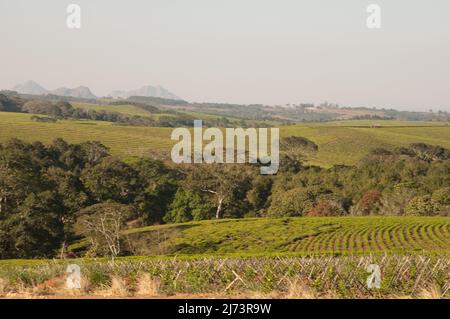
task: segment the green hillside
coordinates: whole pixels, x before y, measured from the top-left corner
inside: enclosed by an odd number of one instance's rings
[[[0,112],[0,141],[4,142],[12,138],[18,138],[28,142],[37,141],[48,143],[56,138],[61,137],[72,143],[77,143],[90,140],[100,141],[110,148],[113,154],[126,156],[131,155],[143,155],[145,151],[159,149],[170,149],[172,141],[170,139],[171,128],[144,127],[134,126],[122,126],[107,122],[95,121],[87,121],[63,120],[56,123],[44,123],[34,122],[30,120],[32,115],[23,113],[6,113]]]
[[[149,116],[151,115],[151,113],[137,106],[124,104],[125,105],[107,105],[109,104],[104,105],[100,104],[84,103],[73,103],[73,107],[88,110],[102,111],[101,110],[107,111],[111,111],[126,114],[126,115]]]
[[[373,128],[367,126],[367,121],[346,121],[344,126],[338,122],[333,122],[325,124],[307,124],[281,127],[281,136],[303,136],[313,141],[319,145],[319,153],[312,155],[309,159],[311,163],[323,166],[330,166],[334,164],[354,164],[362,157],[373,148],[382,147],[405,146],[411,143],[421,142],[450,148],[450,127],[440,124],[432,125],[420,122],[397,122],[385,121],[380,123],[382,127]],[[30,114],[0,112],[0,142],[4,142],[11,138],[18,138],[29,142],[34,141],[50,142],[59,136],[72,143],[77,143],[89,140],[97,140],[108,146],[113,154],[125,156],[136,155],[144,155],[156,150],[169,150],[174,143],[170,140],[171,128],[144,127],[120,125],[107,122],[91,121],[62,120],[55,123],[46,123],[32,122]],[[116,106],[124,112],[133,106]]]
[[[293,253],[305,255],[334,254],[361,254],[387,252],[396,253],[448,253],[450,249],[450,218],[440,217],[336,217],[310,218],[269,218],[221,220],[195,222],[157,226],[151,226],[127,231],[128,238],[132,239],[136,255],[199,254],[225,254],[250,255],[259,254],[266,255],[274,254]],[[83,247],[83,242],[72,245],[72,249],[77,250]]]
[[[438,125],[432,126],[421,126],[425,123],[415,122],[402,123],[400,126],[394,126],[388,121],[382,123],[382,127],[373,128],[365,126],[358,127],[360,121],[346,121],[347,126],[337,126],[334,122],[326,125],[300,125],[283,127],[281,130],[281,136],[303,136],[313,141],[319,145],[319,152],[309,159],[311,162],[322,166],[329,166],[333,164],[354,164],[372,149],[382,147],[386,148],[407,145],[421,142],[433,145],[439,145],[449,149],[450,145],[450,127]]]

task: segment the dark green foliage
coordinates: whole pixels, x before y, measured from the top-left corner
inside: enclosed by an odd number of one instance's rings
[[[83,186],[79,180],[79,170],[89,164],[83,157],[81,147],[68,144],[61,140],[56,140],[50,147],[39,143],[26,144],[18,140],[12,140],[7,144],[0,146],[0,234],[8,239],[4,241],[0,254],[9,258],[14,257],[33,257],[50,256],[65,238],[63,228],[69,225],[73,221],[72,214],[88,202]]]
[[[441,193],[437,193],[436,197],[445,197],[446,189],[450,184],[450,162],[447,158],[448,150],[442,148],[419,144],[413,144],[407,148],[389,150],[377,149],[360,161],[357,166],[335,166],[329,169],[315,167],[301,166],[296,169],[280,170],[282,173],[275,178],[270,200],[269,215],[291,215],[300,216],[304,215],[308,207],[318,205],[318,200],[324,194],[333,194],[342,205],[346,214],[363,215],[403,215],[407,214],[420,215],[448,215],[449,211],[448,205],[435,205],[427,196],[431,196],[433,192],[442,189]],[[292,192],[302,198],[302,202],[291,198],[285,192]],[[405,211],[408,204],[410,209]],[[325,202],[320,204],[325,207]],[[312,215],[318,214],[313,211]]]
[[[0,258],[7,258],[51,257],[59,246],[63,235],[63,220],[62,218],[64,213],[63,206],[53,193],[47,191],[37,194],[31,193],[17,209],[16,213],[1,221],[0,222],[0,233],[9,238],[3,238],[6,240],[0,243]]]
[[[0,94],[0,111],[3,112],[21,112],[21,105],[25,102],[21,99],[16,97],[8,97],[8,96],[4,94]]]
[[[164,221],[170,223],[181,223],[193,220],[199,220],[210,219],[214,218],[214,203],[209,200],[204,196],[200,194],[186,190],[180,188],[177,192],[169,208],[168,214],[164,217]]]
[[[165,215],[169,211],[169,206],[177,189],[177,181],[180,177],[180,174],[176,171],[167,167],[162,161],[146,158],[141,158],[131,165],[138,173],[140,192],[136,199],[137,206],[142,213],[142,218],[146,224],[158,223],[162,222]]]
[[[0,146],[0,258],[20,258],[53,256],[63,243],[71,240],[73,231],[72,227],[76,219],[76,213],[88,206],[113,201],[126,205],[139,212],[134,218],[139,218],[148,224],[162,222],[177,188],[177,174],[161,162],[148,159],[140,159],[132,164],[128,164],[116,158],[109,156],[107,148],[98,142],[87,142],[80,144],[70,144],[61,139],[57,139],[50,145],[46,146],[39,142],[28,144],[16,139]]]
[[[48,146],[39,142],[27,143],[14,139],[0,146],[0,258],[48,257],[56,255],[63,244],[74,240],[74,225],[78,212],[86,212],[86,206],[92,212],[101,208],[112,213],[117,206],[133,212],[133,222],[146,225],[218,218],[237,218],[257,216],[287,217],[292,216],[389,215],[448,216],[450,211],[450,160],[446,149],[419,144],[414,144],[407,148],[386,150],[380,149],[368,155],[355,166],[337,165],[328,169],[304,165],[295,159],[275,176],[262,176],[255,165],[228,164],[169,166],[163,162],[147,158],[133,158],[126,161],[110,156],[106,147],[96,141],[72,145],[59,138]],[[304,147],[304,140],[296,139],[290,142]]]
[[[263,214],[263,210],[267,207],[267,200],[271,194],[272,185],[273,181],[272,179],[265,176],[258,175],[253,178],[252,182],[251,187],[247,194],[247,199],[251,207],[253,213],[257,216]]]
[[[292,136],[284,138],[280,141],[281,146],[280,144],[281,149],[286,151],[299,150],[310,152],[314,152],[318,151],[318,145],[306,138],[298,136]]]
[[[131,204],[137,195],[140,187],[138,180],[138,172],[124,162],[112,157],[108,157],[98,164],[84,169],[81,174],[81,180],[89,193],[96,202],[100,202],[110,200],[125,204]]]

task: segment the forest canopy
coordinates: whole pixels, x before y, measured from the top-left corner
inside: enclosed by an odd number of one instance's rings
[[[390,150],[377,148],[354,166],[338,165],[328,168],[307,165],[298,157],[289,157],[289,161],[281,162],[290,169],[281,169],[276,176],[260,176],[257,164],[234,164],[212,165],[207,164],[177,165],[149,158],[137,157],[126,160],[111,156],[107,147],[98,142],[87,142],[79,144],[70,144],[59,138],[48,146],[39,142],[28,143],[15,139],[0,145],[0,258],[52,257],[64,245],[83,235],[76,225],[81,217],[96,210],[89,208],[102,204],[102,211],[111,211],[109,207],[119,207],[127,213],[122,225],[142,226],[146,225],[218,218],[226,218],[304,216],[357,216],[380,215],[415,216],[448,216],[450,212],[450,151],[442,147],[423,144],[413,144],[407,147]],[[302,139],[289,139],[286,143],[314,149],[314,145]]]

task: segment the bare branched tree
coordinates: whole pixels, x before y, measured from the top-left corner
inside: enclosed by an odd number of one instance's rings
[[[191,190],[211,194],[214,198],[216,205],[216,219],[221,219],[224,206],[232,199],[234,192],[238,191],[248,180],[251,175],[251,168],[248,166],[240,164],[202,164],[191,166],[190,172],[188,173],[185,185]]]
[[[130,206],[112,203],[105,203],[101,204],[97,204],[86,208],[80,211],[80,215],[77,221],[78,226],[83,234],[89,238],[93,247],[98,247],[103,253],[111,256],[113,260],[121,253],[123,235],[122,234],[127,222],[133,214],[133,210]]]

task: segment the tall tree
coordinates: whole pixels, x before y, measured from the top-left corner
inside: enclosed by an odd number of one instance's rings
[[[102,254],[109,254],[113,259],[122,252],[122,242],[123,236],[122,232],[126,227],[127,221],[134,217],[134,210],[131,206],[114,203],[101,203],[85,208],[78,213],[77,223],[76,228],[91,241],[91,247],[95,250]]]
[[[243,164],[192,164],[189,168],[185,185],[192,191],[203,192],[209,194],[214,197],[216,204],[216,209],[215,218],[217,219],[222,218],[223,208],[228,204],[230,204],[236,192],[244,193],[245,194],[249,189],[252,171],[251,167]]]
[[[88,167],[82,171],[81,180],[88,191],[93,197],[95,201],[100,202],[110,200],[125,204],[128,204],[133,202],[140,188],[138,174],[135,169],[123,162],[113,157],[108,157],[95,166]]]

